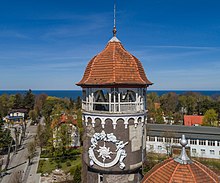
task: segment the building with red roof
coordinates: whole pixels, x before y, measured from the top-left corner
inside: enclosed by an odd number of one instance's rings
[[[77,126],[77,122],[76,115],[70,115],[63,113],[65,114],[61,114],[60,118],[56,119],[53,120],[51,124],[51,128],[53,129],[53,143],[54,147],[58,147],[61,142],[60,136],[62,132],[61,131],[62,128],[65,129],[66,136],[67,136],[69,140],[67,146],[68,147],[79,147],[80,145],[80,137],[79,130]]]
[[[203,121],[203,117],[205,116],[191,115],[184,115],[184,125],[186,126],[201,125],[202,125]]]

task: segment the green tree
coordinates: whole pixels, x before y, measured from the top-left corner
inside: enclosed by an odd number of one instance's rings
[[[27,147],[28,151],[28,155],[27,155],[29,160],[29,164],[31,164],[31,160],[34,158],[36,147],[36,142],[34,141],[32,141],[28,143]]]
[[[214,109],[210,109],[206,111],[203,119],[203,125],[206,126],[218,126],[218,123],[217,118],[218,120],[218,115]]]
[[[15,95],[10,95],[9,98],[8,103],[8,107],[9,109],[13,109],[13,106],[14,108],[16,98]]]
[[[46,145],[49,138],[49,133],[47,133],[47,131],[43,125],[39,124],[37,128],[37,142],[41,149],[42,151],[42,147]]]
[[[147,107],[148,113],[147,118],[148,116],[148,122],[152,122],[156,121],[157,123],[158,119],[160,122],[161,120],[157,118],[156,120],[156,117],[159,117],[155,107],[155,103],[159,103],[159,98],[157,94],[158,93],[153,92],[148,94],[147,95]]]
[[[160,98],[161,108],[163,110],[164,114],[166,117],[167,120],[168,118],[168,123],[171,123],[172,118],[173,120],[173,115],[177,109],[178,105],[178,95],[176,93],[170,92],[170,93],[162,95]]]
[[[32,121],[36,121],[37,117],[37,112],[34,110],[30,110],[28,114]]]
[[[57,126],[57,136],[56,134],[57,142],[58,142],[57,145],[57,149],[60,153],[60,151],[62,152],[62,156],[64,156],[66,152],[66,148],[68,147],[70,143],[70,139],[71,137],[69,133],[68,132],[68,125],[64,124],[60,124],[62,125]]]
[[[161,124],[163,124],[164,123],[163,112],[161,108],[157,109],[156,108],[155,117],[155,122]]]
[[[80,96],[78,96],[76,100],[75,107],[76,105],[76,110],[81,109],[81,106],[82,104]]]
[[[1,125],[0,128],[0,149],[8,146],[8,143],[9,145],[12,139],[11,134],[9,129],[3,129]]]
[[[15,109],[22,108],[24,107],[23,102],[23,96],[19,93],[18,92],[15,96],[14,104],[13,108]]]
[[[163,110],[165,114],[166,115],[170,115],[174,113],[176,111],[178,103],[178,97],[176,93],[170,92],[170,93],[162,95],[160,98],[161,107]]]
[[[0,96],[0,120],[3,116],[4,118],[8,113],[8,95],[6,94],[4,94]]]
[[[45,103],[48,96],[45,94],[39,94],[41,95],[37,95],[35,101],[34,109],[37,113],[38,117],[39,116],[41,115],[41,111],[43,107],[43,106]]]
[[[24,107],[29,111],[34,108],[35,99],[35,95],[33,94],[31,89],[29,89],[24,96],[23,103],[24,101]]]

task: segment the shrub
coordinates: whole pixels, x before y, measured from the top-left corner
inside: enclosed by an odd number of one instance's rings
[[[74,173],[73,177],[74,183],[81,183],[81,166],[77,166]]]
[[[67,161],[66,164],[66,166],[71,166],[71,162],[69,161]]]
[[[62,166],[59,162],[57,165],[58,170],[59,169],[63,168],[62,167]]]

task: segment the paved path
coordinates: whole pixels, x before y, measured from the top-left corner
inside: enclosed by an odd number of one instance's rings
[[[15,153],[11,159],[8,169],[6,172],[7,173],[2,179],[1,183],[8,183],[19,182],[16,180],[20,180],[21,183],[27,183],[25,182],[32,183],[38,183],[39,181],[39,175],[36,175],[38,164],[40,156],[40,150],[41,149],[37,148],[36,155],[37,155],[33,160],[33,164],[29,166],[28,163],[28,153],[27,144],[32,141],[33,141],[36,134],[37,128],[37,126],[28,126],[27,129],[27,133],[26,137],[23,142],[21,147],[16,154]]]
[[[39,183],[40,179],[40,174],[37,174],[37,171],[40,158],[40,152],[41,154],[40,148],[37,148],[36,152],[36,156],[34,157],[31,165],[27,167],[29,168],[27,169],[26,173],[26,177],[24,177],[23,181],[27,183]]]

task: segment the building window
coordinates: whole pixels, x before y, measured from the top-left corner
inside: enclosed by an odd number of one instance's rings
[[[173,143],[179,143],[179,139],[177,138],[173,138]]]
[[[195,154],[196,154],[196,149],[194,148],[192,148],[192,153]]]
[[[157,137],[157,142],[163,142],[163,137]]]
[[[201,149],[201,154],[204,155],[205,155],[205,149]]]
[[[150,141],[155,141],[155,137],[151,137],[150,135],[149,140]]]
[[[214,150],[210,150],[210,155],[215,155],[215,151]]]
[[[204,140],[199,140],[199,145],[206,145],[206,141]]]
[[[154,145],[150,145],[150,151],[153,151],[154,147]]]
[[[190,144],[193,145],[197,145],[197,140],[190,140]]]
[[[220,141],[217,141],[217,146],[220,146]]]
[[[98,183],[103,183],[103,174],[98,174]]]
[[[215,141],[208,141],[208,146],[215,146]]]
[[[162,151],[162,146],[158,146],[158,150],[161,151]]]

